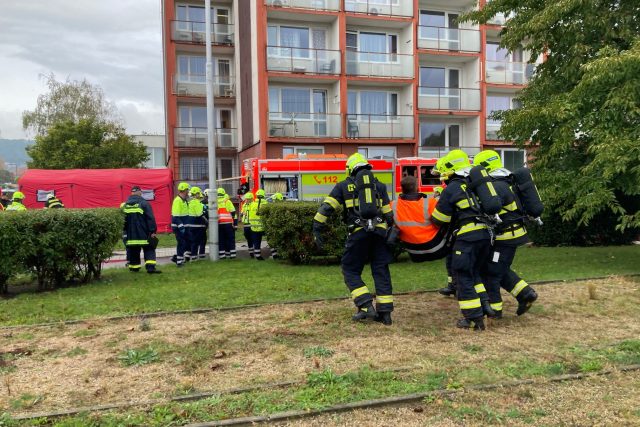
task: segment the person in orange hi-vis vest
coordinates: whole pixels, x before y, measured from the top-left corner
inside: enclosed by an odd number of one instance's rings
[[[413,262],[419,262],[430,261],[444,258],[449,250],[447,243],[448,233],[448,227],[439,227],[431,222],[431,215],[437,203],[437,199],[417,192],[417,182],[414,176],[406,176],[401,181],[402,193],[397,201],[392,202],[392,209],[394,217],[394,226],[397,230],[397,237],[400,241]]]

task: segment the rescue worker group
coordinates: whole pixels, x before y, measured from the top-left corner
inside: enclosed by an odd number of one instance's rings
[[[534,289],[511,268],[517,248],[529,242],[525,223],[532,220],[542,224],[539,218],[544,208],[530,173],[526,166],[511,172],[505,168],[498,153],[487,149],[474,156],[472,165],[467,153],[455,149],[438,160],[432,172],[440,177],[441,185],[428,195],[417,192],[417,176],[407,175],[401,178],[401,193],[397,201],[391,202],[385,185],[376,178],[371,164],[359,152],[349,156],[346,165],[346,179],[337,183],[321,204],[312,221],[313,238],[317,246],[322,249],[327,219],[341,207],[343,220],[349,229],[341,264],[344,280],[356,307],[353,321],[375,321],[391,326],[394,301],[389,264],[393,261],[395,248],[400,244],[414,263],[446,258],[448,285],[438,291],[443,295],[457,297],[462,316],[456,326],[464,329],[485,330],[485,317],[500,319],[503,315],[502,288],[517,300],[517,316],[525,314],[538,297]],[[181,182],[172,206],[172,229],[177,241],[176,253],[172,260],[180,268],[188,262],[205,258],[209,191]],[[151,274],[160,273],[156,268],[157,229],[151,205],[142,197],[141,187],[134,186],[130,197],[120,206],[125,214],[123,240],[127,250],[127,261],[130,272],[142,270],[140,251],[144,253],[146,271]],[[265,231],[260,210],[270,202],[284,200],[279,192],[267,199],[264,189],[244,189],[240,213],[250,257],[263,261],[261,246]],[[218,188],[219,238],[219,259],[236,259],[235,233],[239,219],[233,204],[223,188]],[[361,278],[366,263],[370,263],[375,289],[375,297]],[[25,210],[22,193],[17,191],[7,210]],[[61,201],[50,195],[45,208],[64,208]],[[277,251],[271,247],[271,257],[278,258]]]

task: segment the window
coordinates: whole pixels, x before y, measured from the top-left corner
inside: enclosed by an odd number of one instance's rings
[[[453,124],[434,122],[422,122],[420,125],[421,137],[420,146],[429,148],[434,147],[448,148],[455,147],[460,147],[461,137],[459,124]]]
[[[185,180],[197,181],[198,180],[204,180],[208,179],[208,158],[205,156],[187,156],[183,157],[180,157],[180,179]]]
[[[505,62],[509,61],[509,57],[508,50],[499,46],[499,43],[487,42],[486,45],[486,57],[487,61],[492,61]]]
[[[439,177],[432,174],[432,170],[434,166],[420,166],[420,184],[424,186],[426,185],[437,186],[441,184]]]
[[[397,117],[398,111],[398,94],[389,92],[377,91],[348,91],[348,115],[363,115],[362,120],[381,121],[385,121],[389,118]]]
[[[188,106],[179,106],[179,127],[188,127],[205,128],[206,130],[207,124],[206,111],[206,107]]]
[[[500,155],[502,159],[504,167],[509,170],[513,171],[523,166],[526,161],[525,152],[520,150],[515,150],[504,149],[500,150],[496,150]]]
[[[145,168],[163,168],[166,166],[165,157],[165,149],[158,147],[146,147],[147,153],[149,153],[149,158],[145,164]]]
[[[393,34],[366,32],[353,32],[347,32],[347,50],[351,53],[348,53],[348,61],[373,62],[393,62],[397,61],[398,45],[398,36]]]
[[[502,95],[488,95],[486,99],[487,101],[487,122],[490,124],[499,124],[502,122],[500,120],[492,119],[491,114],[496,111],[502,111],[506,110],[515,109],[519,107],[519,102],[514,98],[510,96]]]
[[[182,30],[200,32],[205,32],[205,8],[203,7],[188,5],[177,5],[177,11],[178,29]],[[229,24],[229,19],[230,13],[229,9],[215,7],[211,7],[211,22],[214,24]]]
[[[310,154],[324,154],[324,147],[313,147],[291,146],[284,146],[283,149],[283,157],[289,155]]]
[[[459,15],[455,13],[449,13],[436,11],[422,10],[421,9],[419,21],[420,28],[419,37],[425,39],[433,39],[438,40],[443,39],[451,41],[459,40],[458,25],[457,20]]]
[[[459,77],[460,71],[457,69],[452,69],[433,67],[420,67],[420,90],[419,94],[422,96],[438,96],[459,97],[460,95],[459,90],[442,90],[445,89],[459,89]]]
[[[393,147],[359,147],[358,152],[368,159],[394,159],[396,156],[396,149]]]
[[[327,97],[326,90],[322,89],[292,88],[285,88],[271,87],[269,90],[269,109],[271,118],[284,118],[288,119],[293,116],[297,119],[310,119],[312,113],[316,116],[322,117],[327,111]]]
[[[268,42],[269,48],[268,53],[271,55],[300,58],[309,58],[311,55],[310,48],[323,50],[326,49],[326,30],[319,28],[311,28],[270,25],[267,29]]]
[[[206,77],[206,58],[203,56],[198,56],[178,55],[178,79],[183,82],[190,82],[205,83]]]

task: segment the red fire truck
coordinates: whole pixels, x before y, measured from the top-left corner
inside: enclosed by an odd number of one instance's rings
[[[337,183],[345,178],[346,155],[302,155],[298,156],[289,156],[284,159],[264,159],[252,158],[244,160],[242,167],[242,174],[241,183],[249,190],[254,192],[260,188],[264,189],[268,196],[278,192],[283,194],[288,200],[322,200],[332,189]],[[370,159],[375,175],[381,183],[386,184],[390,198],[394,198],[401,193],[400,182],[403,176],[411,175],[416,177],[418,181],[418,192],[431,193],[435,186],[439,185],[439,180],[437,176],[432,175],[431,170],[435,166],[437,159],[411,157],[391,160],[381,159]]]

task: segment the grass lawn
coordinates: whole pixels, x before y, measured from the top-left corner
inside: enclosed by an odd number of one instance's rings
[[[411,406],[422,408],[422,417],[410,418],[401,425],[574,425],[640,425],[640,374],[636,371],[587,380],[553,384],[543,381],[562,374],[601,372],[640,362],[640,326],[635,309],[640,302],[640,278],[616,278],[539,287],[540,298],[526,316],[516,317],[514,299],[505,295],[505,318],[487,322],[487,331],[478,334],[453,327],[459,315],[456,300],[432,294],[398,295],[393,327],[386,327],[374,322],[363,324],[350,321],[352,309],[344,300],[270,306],[218,313],[175,315],[150,319],[130,319],[5,331],[0,340],[0,371],[4,374],[0,397],[0,411],[14,415],[113,403],[161,399],[161,403],[93,414],[84,413],[68,418],[11,422],[6,414],[0,416],[0,425],[17,426],[48,425],[61,426],[165,426],[287,411],[325,408],[332,405],[440,389],[463,390],[455,396],[434,396]],[[368,409],[366,417],[357,422],[334,419],[301,422],[297,425],[398,425],[384,418],[393,408]],[[531,378],[536,383],[517,387],[475,392],[470,386]],[[212,397],[191,402],[165,402],[168,398],[206,392]],[[294,384],[225,394],[225,390],[276,383],[289,380]]]
[[[163,274],[150,276],[142,272],[135,275],[123,269],[105,271],[102,280],[86,286],[61,289],[54,292],[36,294],[24,293],[14,298],[0,301],[0,325],[26,324],[147,312],[211,307],[216,308],[259,303],[288,301],[347,296],[339,266],[292,266],[282,262],[245,260],[225,261],[215,264],[207,262],[193,263],[180,270],[172,265],[162,266]],[[522,248],[517,255],[514,269],[529,281],[557,279],[561,280],[619,274],[640,273],[640,247],[635,246],[619,247],[577,248],[572,247],[552,248]],[[390,267],[395,291],[407,291],[439,288],[447,282],[443,261],[419,264],[402,260]],[[372,286],[370,273],[365,268],[364,281]]]

